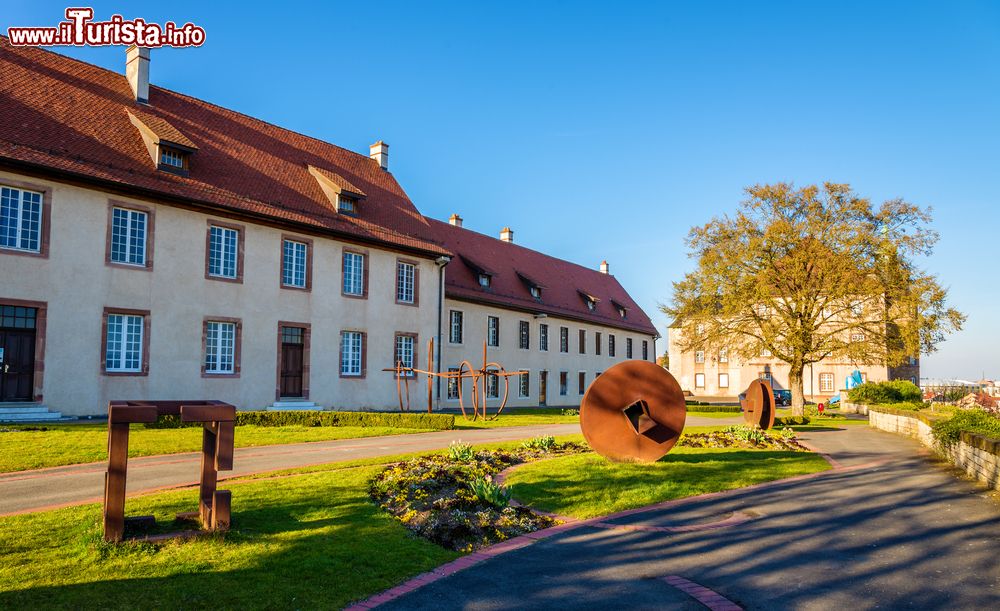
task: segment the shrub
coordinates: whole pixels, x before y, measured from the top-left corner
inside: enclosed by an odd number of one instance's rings
[[[787,426],[804,425],[809,424],[811,420],[808,416],[785,416],[783,417],[776,417],[774,421],[774,426]]]
[[[473,479],[469,482],[469,486],[473,493],[480,501],[501,509],[505,507],[509,506],[512,493],[509,487],[495,483],[490,475]]]
[[[561,414],[565,416],[578,416],[579,414],[579,410],[577,409],[563,409],[562,411],[561,409]]]
[[[541,436],[524,441],[521,446],[526,449],[533,449],[540,450],[544,452],[550,452],[555,446],[555,438],[552,436]]]
[[[688,411],[695,412],[722,413],[741,413],[741,406],[719,405],[712,405],[701,402],[687,402],[688,407]]]
[[[471,445],[460,441],[452,441],[448,449],[449,457],[453,460],[459,462],[471,462],[475,457],[475,453]]]
[[[936,440],[940,443],[949,444],[957,442],[960,438],[962,430],[1000,440],[1000,419],[980,409],[957,410],[951,418],[939,420],[932,425],[932,432]]]
[[[296,426],[316,427],[320,426],[341,427],[349,426],[358,427],[385,427],[413,429],[449,430],[454,429],[455,416],[446,414],[429,414],[386,412],[357,412],[331,411],[327,412],[307,411],[236,411],[236,426],[251,425],[265,427]],[[145,428],[178,428],[184,426],[201,426],[201,423],[181,423],[178,416],[161,416],[156,423],[145,424]]]
[[[868,404],[877,404],[911,402],[922,402],[922,395],[919,387],[907,380],[895,380],[886,382],[868,382],[855,387],[848,391],[848,400],[853,403]]]
[[[732,434],[737,439],[757,444],[765,443],[767,439],[767,435],[760,427],[744,425],[740,425],[734,425],[726,428],[725,432]]]

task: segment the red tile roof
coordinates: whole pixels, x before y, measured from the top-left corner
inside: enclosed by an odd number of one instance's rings
[[[431,255],[447,253],[427,238],[429,226],[391,174],[368,157],[169,90],[150,86],[149,106],[136,103],[124,75],[38,48],[11,47],[7,38],[0,35],[0,165],[56,173],[67,178],[159,198],[306,226],[318,232],[391,245]],[[190,160],[190,173],[186,176],[156,170],[137,128],[132,124],[126,111],[132,111],[163,138],[180,136],[198,147]],[[367,196],[358,217],[335,214],[316,179],[308,172],[309,165],[326,170]]]
[[[659,334],[651,320],[613,276],[538,252],[522,246],[436,220],[428,219],[434,234],[443,246],[458,255],[446,268],[446,295],[451,298],[492,304],[534,313],[543,313],[653,335]],[[489,288],[481,287],[478,275],[483,272],[492,274]],[[588,308],[582,295],[589,295],[598,299],[594,311]],[[537,300],[530,295],[530,284],[541,287],[541,299]],[[626,308],[626,318],[622,319],[615,304]],[[489,271],[482,267],[478,261],[490,261]]]

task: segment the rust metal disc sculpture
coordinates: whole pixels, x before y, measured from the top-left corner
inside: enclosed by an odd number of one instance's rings
[[[745,421],[748,425],[757,426],[762,429],[769,429],[773,426],[775,417],[775,405],[773,389],[769,381],[758,379],[752,382],[744,394],[745,398],[741,399],[741,405]]]
[[[686,418],[686,402],[680,386],[671,374],[661,367],[648,361],[631,360],[615,365],[596,378],[588,388],[581,405],[580,424],[586,440],[593,449],[610,460],[620,462],[654,462],[670,451],[680,437]]]

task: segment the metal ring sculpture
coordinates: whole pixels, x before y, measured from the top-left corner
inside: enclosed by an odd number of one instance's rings
[[[504,409],[509,395],[509,379],[514,376],[520,376],[521,372],[507,372],[501,364],[487,360],[487,346],[483,343],[483,366],[477,370],[467,359],[461,362],[458,371],[444,373],[433,370],[434,339],[428,341],[428,366],[426,370],[406,366],[398,360],[393,368],[383,370],[395,373],[400,410],[406,412],[410,411],[409,381],[422,373],[427,379],[427,411],[431,414],[433,401],[432,380],[436,378],[448,381],[456,380],[459,404],[463,417],[473,421],[480,417],[486,420],[495,420]],[[498,383],[503,378],[504,388],[502,398],[496,412],[490,417],[487,412],[488,386],[490,376],[496,377]],[[467,410],[463,393],[463,382],[467,379],[471,380],[472,391],[471,404]],[[483,383],[480,389],[480,379]]]
[[[681,435],[686,419],[686,403],[680,386],[671,374],[661,367],[651,362],[633,360],[620,363],[610,368],[593,381],[587,390],[581,405],[580,425],[586,440],[594,450],[610,460],[620,462],[654,462],[670,451]]]
[[[775,418],[775,404],[772,385],[767,381],[759,379],[752,382],[744,394],[744,398],[740,400],[745,422],[751,426],[757,426],[762,429],[768,429],[773,426]]]

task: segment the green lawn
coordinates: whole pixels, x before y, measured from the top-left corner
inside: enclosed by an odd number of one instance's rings
[[[697,417],[723,419],[736,418],[742,420],[744,415],[740,412],[708,412],[688,411],[687,414],[690,417]]]
[[[515,470],[506,482],[512,486],[515,498],[525,504],[562,515],[585,518],[603,515],[682,497],[746,486],[762,482],[826,470],[831,467],[824,459],[813,453],[689,448],[674,448],[666,457],[653,464],[634,464],[612,463],[595,454],[574,455],[526,465]]]
[[[16,430],[0,433],[0,472],[6,472],[107,460],[107,423],[46,425],[46,431]],[[421,429],[377,427],[312,427],[300,426],[262,427],[249,425],[238,427],[235,437],[235,447],[247,447],[425,432]],[[147,429],[139,425],[133,425],[130,432],[129,457],[201,451],[201,429],[192,427],[172,429]]]
[[[461,414],[457,414],[455,422],[456,429],[472,429],[553,424],[570,424],[579,422],[579,415],[563,415],[563,409],[557,408],[515,408],[513,409],[505,409],[496,420],[485,420],[479,419],[472,421],[463,418]]]

